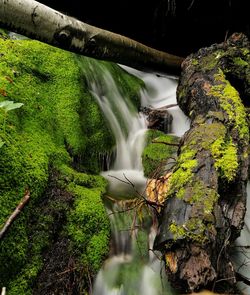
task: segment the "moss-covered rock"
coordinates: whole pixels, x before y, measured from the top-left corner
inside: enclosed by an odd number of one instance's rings
[[[100,173],[99,155],[110,152],[114,145],[114,139],[99,107],[88,88],[86,77],[80,68],[89,63],[89,59],[31,40],[9,40],[1,30],[0,35],[0,102],[8,100],[23,103],[22,107],[5,114],[0,108],[0,138],[2,143],[0,162],[0,227],[2,227],[7,218],[13,211],[23,196],[26,188],[30,190],[31,200],[12,225],[1,241],[0,250],[0,286],[6,286],[9,294],[27,295],[32,293],[33,284],[38,274],[43,268],[43,254],[49,249],[56,235],[62,234],[70,239],[69,247],[71,252],[92,275],[97,271],[108,251],[109,235],[109,222],[101,198],[106,188],[106,182],[101,176],[93,176],[86,173]],[[138,96],[139,84],[119,67],[107,62],[103,62],[103,67],[117,73],[116,78],[122,81],[133,100]],[[48,193],[49,178],[53,170],[57,172],[54,189],[49,192],[53,195],[58,190],[71,196],[71,201],[55,199]],[[57,216],[65,216],[57,222]]]

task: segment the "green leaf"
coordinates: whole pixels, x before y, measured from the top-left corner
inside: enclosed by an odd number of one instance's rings
[[[13,101],[5,100],[7,101],[0,102],[0,108],[3,108],[5,112],[19,108],[23,106],[23,103],[14,103]]]
[[[5,107],[6,112],[7,111],[8,111],[12,110],[17,109],[23,106],[23,103],[13,103],[8,105]]]
[[[7,101],[4,101],[0,102],[0,108],[4,108],[9,105],[14,103],[12,102],[14,101],[5,100]]]

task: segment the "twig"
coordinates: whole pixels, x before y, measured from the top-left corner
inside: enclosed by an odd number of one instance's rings
[[[9,227],[18,215],[29,200],[30,198],[30,192],[28,190],[25,192],[25,196],[24,196],[21,201],[13,212],[10,216],[5,223],[3,227],[0,231],[0,240],[1,240],[8,229]]]
[[[163,110],[178,106],[178,104],[170,104],[156,109],[157,110]]]
[[[74,268],[70,268],[62,272],[58,273],[56,273],[56,276],[60,276],[66,274],[66,273],[74,271],[74,270],[78,268],[76,267],[72,267]]]
[[[121,214],[119,213],[124,213],[130,211],[131,211],[137,207],[138,207],[139,203],[138,203],[132,207],[130,207],[126,209],[113,212],[109,213],[108,216],[114,215],[118,213]],[[142,200],[141,202],[143,202]]]
[[[188,8],[186,9],[189,10],[192,8],[192,7],[195,1],[196,0],[192,0]]]
[[[152,140],[151,142],[154,143],[163,144],[171,146],[175,146],[179,147],[179,144],[177,143],[172,143],[161,141]]]
[[[241,281],[247,285],[250,286],[250,279],[237,272],[236,273],[236,277],[237,281]]]

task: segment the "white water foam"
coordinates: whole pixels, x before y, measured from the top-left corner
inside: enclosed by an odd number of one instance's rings
[[[116,157],[111,169],[101,173],[109,182],[109,189],[108,194],[113,198],[122,199],[142,195],[146,186],[146,179],[143,174],[141,159],[141,155],[145,144],[145,131],[147,130],[146,121],[143,115],[138,114],[136,110],[127,103],[128,100],[122,96],[111,74],[101,68],[97,69],[98,63],[93,67],[90,62],[87,75],[89,86],[92,92],[108,121],[116,140]],[[163,289],[160,271],[161,267],[161,263],[156,253],[149,251],[148,255],[148,259],[141,259],[136,248],[136,230],[129,232],[121,230],[121,225],[128,226],[128,216],[120,214],[113,214],[111,218],[112,232],[113,253],[105,262],[98,274],[94,284],[93,295],[158,295],[163,294]],[[141,90],[141,102],[142,106],[160,107],[169,104],[176,103],[175,95],[177,80],[165,77],[160,79],[155,74],[148,74],[140,72],[140,77],[145,83],[147,89]],[[149,237],[148,245],[148,249],[152,249],[153,245],[153,241],[156,234],[156,227],[152,226],[150,230],[144,234]],[[183,128],[177,133],[175,129],[171,130],[178,135],[182,135],[188,127],[187,119],[183,119]],[[175,107],[177,111],[173,109],[171,111],[175,120],[180,121],[178,107]],[[169,287],[165,286],[169,294],[174,294],[169,291]],[[96,70],[99,75],[94,75]],[[147,248],[142,251],[147,252]],[[114,211],[119,209],[112,208]]]

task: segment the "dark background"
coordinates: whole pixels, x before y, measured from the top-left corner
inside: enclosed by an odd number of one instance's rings
[[[249,23],[250,15],[249,4],[250,0],[143,0],[125,0],[121,1],[108,0],[104,1],[90,0],[73,0],[69,1],[63,0],[41,0],[40,2],[68,15],[72,16],[89,24],[127,36],[157,49],[185,57],[190,53],[196,51],[202,47],[208,46],[214,43],[220,43],[224,41],[226,37],[230,35],[234,32],[243,32],[250,38],[250,27]]]

